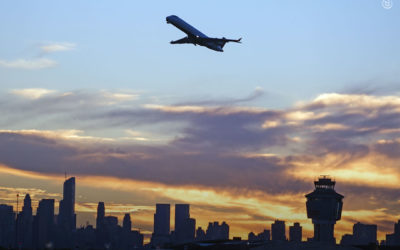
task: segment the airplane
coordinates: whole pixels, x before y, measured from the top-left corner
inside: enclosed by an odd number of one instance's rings
[[[225,37],[221,38],[211,38],[207,36],[174,14],[170,16],[166,17],[166,22],[173,24],[177,28],[187,34],[187,37],[174,41],[169,42],[172,44],[181,44],[190,43],[196,45],[204,46],[208,48],[219,52],[223,52],[223,48],[227,42],[232,42],[241,43],[241,38],[236,40],[232,39],[226,39]]]

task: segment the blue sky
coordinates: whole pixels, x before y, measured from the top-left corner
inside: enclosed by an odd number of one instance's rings
[[[121,1],[116,2],[102,1],[73,1],[63,2],[41,1],[9,1],[0,3],[0,28],[2,35],[0,43],[0,60],[49,58],[57,62],[57,67],[38,70],[25,70],[0,68],[2,90],[37,87],[60,90],[81,89],[121,89],[138,91],[160,96],[173,96],[180,100],[202,97],[238,97],[259,87],[271,94],[258,104],[275,107],[287,106],[298,100],[310,99],[322,92],[342,91],[355,86],[373,85],[384,86],[396,84],[400,73],[400,50],[397,42],[400,38],[400,9],[395,2],[390,10],[383,9],[380,1],[277,1],[227,2],[204,1],[198,2],[177,1],[161,2],[147,1],[143,2]],[[186,35],[165,22],[165,16],[176,14],[210,36],[235,38],[243,37],[243,44],[227,44],[224,54],[189,45],[170,45],[169,41]],[[74,50],[42,55],[39,48],[41,44],[69,42],[75,45]]]
[[[231,226],[231,234],[246,237],[249,231],[260,232],[276,219],[301,222],[306,236],[312,235],[312,226],[305,214],[304,194],[312,190],[313,179],[320,174],[331,174],[336,178],[338,191],[345,195],[343,220],[336,225],[338,240],[342,233],[350,232],[355,221],[378,224],[380,240],[391,231],[400,214],[398,195],[400,179],[399,153],[400,147],[400,1],[394,0],[392,9],[384,9],[380,0],[298,1],[54,1],[1,1],[0,6],[0,122],[0,202],[12,204],[16,192],[30,192],[35,202],[45,197],[61,197],[64,171],[77,177],[77,200],[78,224],[93,220],[97,202],[102,198],[119,218],[127,211],[135,214],[134,224],[151,234],[155,202],[190,203],[198,226],[206,226],[210,220],[226,220]],[[185,37],[183,33],[165,22],[165,16],[176,14],[210,37],[243,38],[242,44],[227,44],[222,53],[191,45],[170,45],[169,41]]]

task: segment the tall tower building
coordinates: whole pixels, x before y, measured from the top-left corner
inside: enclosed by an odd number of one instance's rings
[[[99,230],[103,229],[104,227],[105,209],[105,207],[104,202],[99,202],[98,205],[97,210],[96,225],[96,229]]]
[[[70,178],[64,182],[63,193],[63,200],[60,201],[58,220],[58,223],[61,228],[68,231],[72,231],[72,230],[76,229],[76,225],[75,202],[75,177]]]
[[[286,239],[285,225],[285,221],[276,220],[271,226],[272,240],[275,241],[285,241]]]
[[[156,212],[154,215],[154,234],[158,236],[164,236],[169,235],[170,231],[170,204],[156,204]]]
[[[54,245],[54,239],[55,241],[54,234],[54,199],[42,199],[39,203],[34,221],[34,231],[33,229],[34,237],[34,247],[36,248],[45,249],[46,245],[50,244]]]
[[[33,217],[32,212],[31,199],[29,194],[26,194],[25,198],[24,199],[24,204],[21,212],[18,214],[17,219],[17,231],[18,229],[17,236],[17,241],[18,247],[29,249],[32,248],[32,229]]]
[[[4,204],[0,204],[0,246],[3,247],[11,249],[14,245],[15,243],[14,239],[15,233],[15,214],[13,211],[13,206],[6,205]]]
[[[156,212],[154,215],[154,227],[153,234],[151,239],[151,243],[153,247],[158,248],[156,247],[161,247],[170,242],[171,240],[169,233],[170,235],[170,204],[156,204]]]
[[[318,181],[314,181],[315,189],[314,191],[306,195],[307,200],[306,204],[307,210],[307,217],[312,219],[312,223],[314,224],[314,234],[313,241],[320,241],[324,242],[335,243],[334,232],[334,226],[337,220],[341,220],[341,215],[343,203],[342,200],[345,197],[334,190],[335,182],[330,178],[326,176],[321,176]]]
[[[176,239],[179,243],[180,242],[186,241],[185,237],[186,235],[185,228],[186,230],[186,225],[189,221],[188,220],[190,217],[189,208],[190,210],[190,205],[188,204],[176,204],[175,207],[175,233]]]

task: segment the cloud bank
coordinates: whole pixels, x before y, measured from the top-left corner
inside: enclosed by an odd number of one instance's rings
[[[208,193],[196,200],[191,200],[194,195],[183,191],[224,193],[229,197],[245,197],[236,207],[231,199],[213,206],[226,209],[233,206],[239,209],[251,200],[256,200],[246,212],[251,217],[244,221],[255,221],[259,218],[277,218],[280,211],[289,218],[295,212],[297,220],[307,221],[304,214],[304,194],[312,190],[312,179],[321,174],[329,174],[337,178],[337,191],[345,195],[343,221],[349,225],[354,221],[362,219],[361,214],[369,212],[369,223],[378,223],[384,228],[389,228],[388,223],[400,215],[399,200],[400,167],[398,163],[400,144],[400,97],[331,93],[323,94],[310,101],[299,103],[290,108],[278,110],[261,107],[240,106],[241,102],[222,102],[214,101],[173,104],[151,103],[144,97],[133,93],[73,91],[64,93],[47,91],[42,95],[29,96],[21,94],[31,92],[15,90],[4,96],[0,122],[5,129],[0,131],[0,163],[15,169],[41,174],[62,175],[65,170],[74,175],[83,177],[110,178],[126,181],[151,183],[145,187],[170,200],[186,201],[211,209],[212,204],[205,202],[214,194]],[[217,202],[221,197],[217,195],[213,201]],[[260,207],[253,204],[267,202]],[[136,140],[143,135],[147,140]]]

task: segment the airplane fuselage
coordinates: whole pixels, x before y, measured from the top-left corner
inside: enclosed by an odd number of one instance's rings
[[[176,44],[191,43],[197,45],[204,46],[208,48],[216,51],[223,52],[223,48],[226,42],[240,42],[240,39],[236,40],[228,39],[224,38],[218,39],[220,38],[211,38],[207,36],[174,14],[170,16],[166,17],[166,22],[172,24],[183,32],[187,34],[187,37],[175,41],[171,41],[171,44]]]

